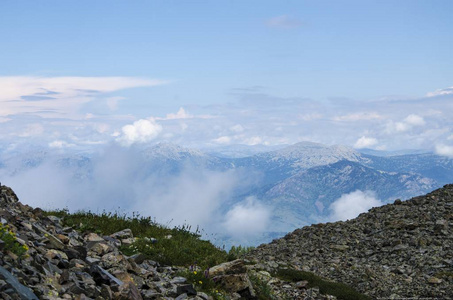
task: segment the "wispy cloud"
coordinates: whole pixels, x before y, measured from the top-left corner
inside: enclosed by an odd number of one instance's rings
[[[162,85],[168,81],[151,79],[128,77],[53,77],[5,76],[0,78],[0,89],[3,91],[0,94],[0,116],[5,116],[25,113],[38,115],[44,117],[69,117],[74,118],[78,116],[77,112],[81,105],[89,102],[103,94],[125,89],[138,87]],[[118,98],[109,98],[111,107],[114,109]],[[48,111],[47,115],[42,111]]]
[[[381,119],[384,117],[383,116],[375,112],[357,112],[357,113],[335,116],[332,120],[339,121],[350,121],[350,122],[366,120],[376,120]]]
[[[299,19],[288,15],[279,15],[281,16],[276,16],[266,20],[266,25],[270,27],[276,28],[289,29],[301,27],[304,23]]]
[[[449,95],[453,94],[453,86],[451,87],[446,88],[442,89],[439,89],[433,92],[430,92],[426,94],[427,97],[431,97],[442,96]]]

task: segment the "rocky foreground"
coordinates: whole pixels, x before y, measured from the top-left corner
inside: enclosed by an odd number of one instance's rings
[[[314,225],[298,229],[282,238],[258,247],[248,258],[260,262],[274,262],[265,266],[270,272],[280,267],[289,265],[297,269],[313,272],[325,278],[344,283],[375,299],[453,299],[453,185],[449,184],[424,196],[415,197],[407,201],[397,200],[392,204],[372,209],[350,221]]]
[[[188,266],[163,266],[139,253],[129,256],[123,255],[119,249],[121,245],[132,245],[135,240],[131,230],[126,229],[108,236],[101,236],[93,232],[82,233],[70,227],[63,227],[61,220],[54,216],[46,216],[41,209],[21,204],[12,190],[4,186],[0,187],[0,299],[200,299],[338,299],[334,296],[321,294],[319,289],[305,281],[286,281],[277,276],[279,270],[290,269],[307,271],[332,281],[344,283],[375,299],[453,299],[453,185],[448,185],[427,195],[375,208],[350,221],[314,225],[297,230],[269,244],[262,245],[248,255],[246,260],[238,260],[211,267],[204,280],[212,280],[220,291],[216,294],[201,292],[196,284],[181,275],[189,271]],[[11,248],[13,236],[15,248]],[[205,272],[196,268],[191,271]]]
[[[130,229],[126,229],[108,236],[101,236],[95,233],[82,233],[70,227],[63,227],[62,222],[58,217],[45,215],[41,209],[21,204],[13,190],[5,186],[0,186],[0,299],[20,299],[24,300],[43,299],[94,299],[98,300],[109,299],[175,299],[179,300],[186,299],[208,300],[213,299],[257,299],[258,295],[251,278],[260,278],[258,282],[272,285],[273,295],[268,294],[268,299],[317,299],[322,300],[337,299],[333,296],[321,295],[316,287],[308,288],[306,282],[298,283],[287,282],[273,277],[267,272],[243,260],[237,260],[212,267],[202,280],[212,280],[219,290],[212,295],[199,291],[198,285],[188,282],[187,278],[181,276],[181,272],[202,273],[206,270],[181,266],[163,266],[139,253],[129,256],[123,255],[119,249],[120,245],[132,245],[135,240]],[[15,248],[10,248],[13,243]]]

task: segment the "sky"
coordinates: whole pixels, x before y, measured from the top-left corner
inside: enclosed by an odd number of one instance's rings
[[[167,141],[190,147],[204,148],[237,145],[281,145],[307,141],[381,150],[422,149],[453,158],[453,4],[452,0],[344,1],[150,1],[9,1],[0,1],[0,144],[5,152],[32,145],[57,149],[93,149],[113,142],[127,148],[133,145]]]

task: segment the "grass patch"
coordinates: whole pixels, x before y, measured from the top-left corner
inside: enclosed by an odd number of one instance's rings
[[[134,237],[138,238],[136,242],[130,246],[123,246],[121,249],[125,255],[131,255],[139,252],[144,254],[150,259],[165,265],[187,266],[196,264],[203,268],[211,267],[228,260],[228,256],[227,252],[218,248],[208,241],[201,240],[198,228],[195,232],[191,231],[191,227],[186,225],[169,228],[155,222],[149,217],[144,217],[137,214],[130,216],[126,214],[104,212],[97,214],[90,211],[80,211],[70,214],[68,210],[59,210],[55,211],[44,212],[47,215],[53,215],[62,218],[64,226],[69,226],[82,232],[95,232],[102,235],[109,235],[127,228],[131,229]]]
[[[342,300],[371,300],[368,296],[361,294],[354,289],[347,285],[339,283],[328,281],[314,274],[309,272],[301,271],[290,269],[279,269],[275,275],[275,277],[281,278],[281,279],[294,282],[303,281],[303,280],[308,281],[308,288],[319,287],[320,293],[325,294],[333,295]]]

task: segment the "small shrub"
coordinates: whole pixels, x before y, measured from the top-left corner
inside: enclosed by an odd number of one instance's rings
[[[20,244],[17,240],[15,234],[11,231],[10,230],[8,225],[4,225],[0,222],[0,238],[4,243],[3,251],[6,252],[6,251],[10,251],[16,255],[17,255],[21,258],[28,250],[28,246]]]
[[[275,275],[275,276],[280,278],[286,280],[294,282],[306,280],[309,288],[316,287],[320,288],[320,293],[325,294],[334,295],[340,300],[367,300],[371,299],[368,296],[361,294],[351,287],[342,283],[339,283],[328,281],[312,273],[308,272],[291,269],[279,269]]]

